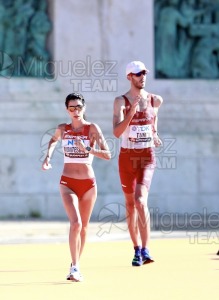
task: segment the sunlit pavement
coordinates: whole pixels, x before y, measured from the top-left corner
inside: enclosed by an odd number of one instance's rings
[[[131,262],[133,255],[133,250],[125,224],[103,224],[91,223],[89,231],[89,237],[82,257],[80,267],[85,280],[80,283],[75,283],[64,280],[69,270],[70,258],[68,246],[68,222],[8,222],[0,222],[1,231],[0,236],[0,294],[1,300],[21,299],[42,300],[78,299],[82,300],[129,299],[169,299],[218,299],[219,285],[219,258],[216,254],[219,248],[216,235],[205,232],[173,232],[169,233],[161,232],[152,232],[150,250],[156,262],[139,267],[132,267]]]
[[[0,221],[0,244],[18,244],[43,243],[59,243],[68,241],[69,223],[66,221],[31,221],[18,220],[14,221]],[[93,242],[99,242],[113,240],[125,240],[129,239],[129,235],[126,223],[115,223],[111,222],[101,223],[94,223],[92,222],[89,224],[88,241]],[[151,231],[151,238],[176,238],[188,237],[188,233],[185,231]]]

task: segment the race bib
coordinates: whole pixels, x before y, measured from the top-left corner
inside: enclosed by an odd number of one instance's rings
[[[129,128],[129,141],[136,143],[147,142],[145,143],[151,142],[153,136],[152,129],[152,125],[150,124],[148,125],[130,125]]]
[[[62,144],[65,156],[67,157],[74,158],[84,158],[89,156],[89,154],[82,151],[75,145],[75,140],[73,139],[63,139],[62,142]],[[89,140],[83,140],[85,147],[89,146]]]

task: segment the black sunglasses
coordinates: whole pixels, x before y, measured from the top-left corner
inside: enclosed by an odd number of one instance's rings
[[[140,77],[142,75],[146,75],[147,74],[146,70],[143,70],[137,73],[131,73],[137,77]]]

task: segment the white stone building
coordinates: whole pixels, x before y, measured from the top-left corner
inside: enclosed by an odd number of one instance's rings
[[[0,219],[12,216],[28,218],[37,214],[45,219],[66,218],[59,193],[59,180],[63,163],[62,151],[57,148],[52,161],[53,168],[47,172],[41,171],[41,162],[51,133],[57,124],[68,120],[64,105],[65,96],[75,90],[81,91],[87,101],[87,115],[88,119],[99,124],[110,145],[113,157],[111,161],[93,159],[98,185],[98,197],[92,217],[93,220],[101,221],[113,211],[120,222],[124,217],[124,203],[118,175],[117,162],[120,142],[112,136],[112,110],[115,96],[126,92],[129,87],[125,74],[125,65],[132,60],[143,60],[150,71],[147,80],[147,91],[162,95],[164,102],[159,115],[159,131],[165,146],[157,151],[158,167],[155,173],[149,198],[149,204],[155,223],[158,216],[166,216],[166,223],[171,219],[176,223],[179,216],[184,220],[188,217],[201,218],[201,222],[210,217],[218,217],[219,174],[218,170],[219,160],[218,116],[219,112],[219,80],[156,80],[154,74],[154,45],[153,0],[120,0],[92,0],[88,1],[70,0],[49,0],[49,14],[53,24],[53,29],[49,37],[48,46],[52,54],[55,71],[55,77],[51,80],[31,78],[8,78],[0,77],[1,96],[0,101],[0,134],[1,138],[0,157]]]

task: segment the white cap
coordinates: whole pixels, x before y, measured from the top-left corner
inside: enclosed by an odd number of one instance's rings
[[[131,74],[129,73],[133,73],[135,74],[144,70],[145,70],[147,74],[149,72],[148,68],[147,70],[143,62],[139,61],[133,61],[129,63],[128,64],[126,68],[126,75]]]

